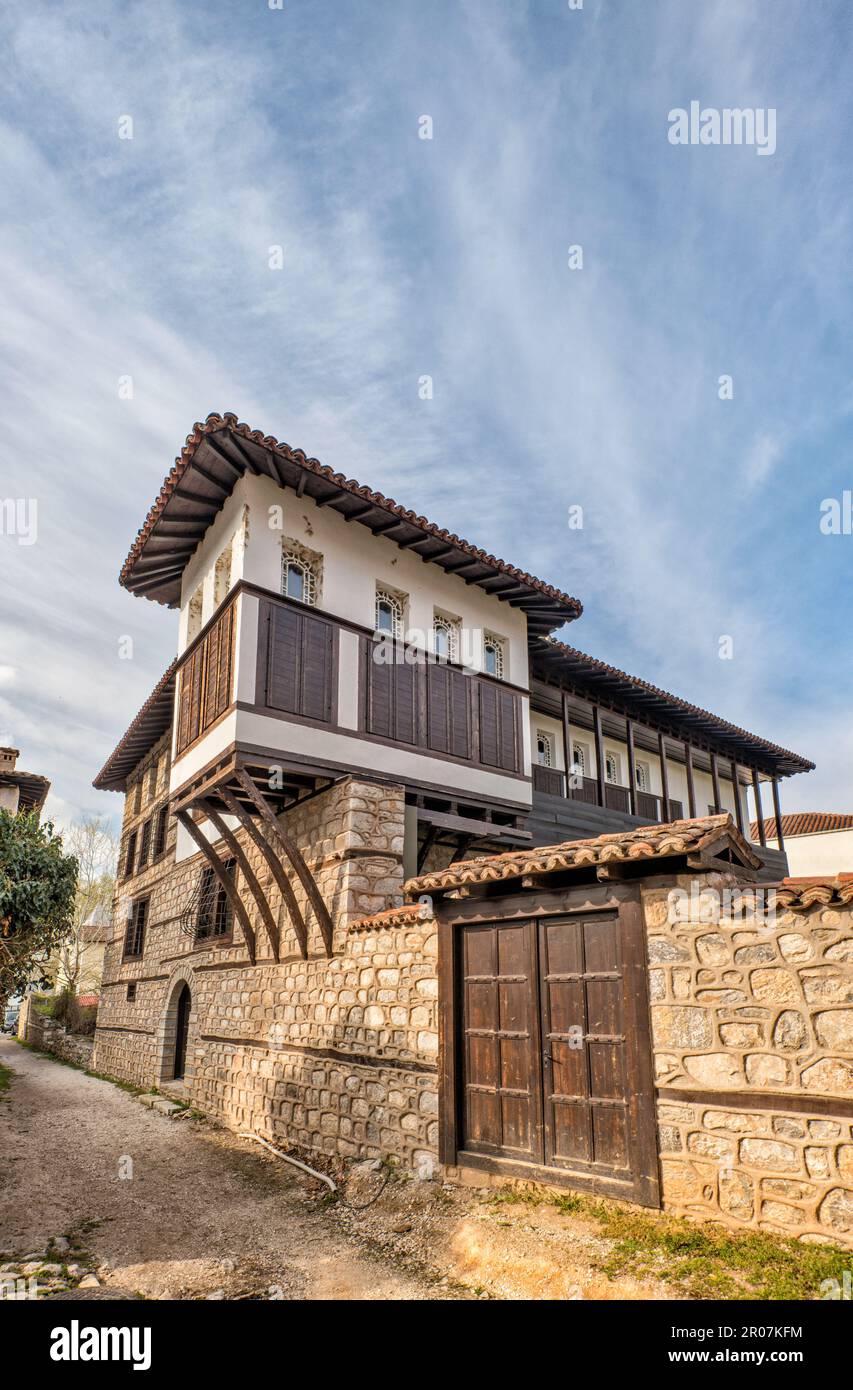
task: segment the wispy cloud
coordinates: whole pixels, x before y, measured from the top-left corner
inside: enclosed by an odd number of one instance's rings
[[[62,815],[111,804],[88,784],[173,653],[175,616],[118,590],[114,576],[191,422],[226,407],[579,595],[587,608],[572,641],[807,754],[828,704],[808,674],[825,655],[827,605],[837,604],[844,563],[819,542],[817,504],[843,483],[851,393],[842,348],[850,315],[849,98],[843,79],[843,4],[821,6],[822,25],[789,10],[767,31],[765,7],[724,0],[691,10],[672,0],[649,6],[550,5],[331,3],[237,12],[228,4],[132,6],[32,2],[0,18],[10,69],[0,108],[0,174],[6,194],[0,244],[7,268],[0,311],[0,370],[4,383],[4,493],[39,499],[39,543],[26,548],[2,539],[1,665],[0,718],[32,768],[51,774]],[[738,149],[673,148],[667,141],[667,111],[691,101],[778,107],[778,151],[769,159]],[[849,808],[852,755],[846,744],[811,781],[833,810]],[[853,660],[840,650],[834,681],[850,681]],[[584,506],[584,530],[568,531],[569,504]],[[435,399],[419,401],[416,381],[429,372]],[[434,117],[434,140],[417,139],[421,114]],[[734,661],[719,660],[720,635],[734,637]],[[583,245],[583,270],[569,269],[568,246]],[[134,637],[134,660],[119,660],[119,637]],[[133,140],[117,138],[121,116],[133,117]],[[719,399],[720,375],[732,375],[733,399]],[[130,375],[134,398],[119,399],[118,377]],[[283,270],[268,268],[273,245],[283,247]]]

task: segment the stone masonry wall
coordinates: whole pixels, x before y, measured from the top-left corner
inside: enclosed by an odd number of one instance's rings
[[[176,865],[173,840],[164,861],[123,885],[114,938],[108,949],[94,1064],[97,1069],[140,1084],[168,1088],[174,1043],[174,1003],[184,981],[192,995],[186,1078],[186,1099],[235,1128],[247,1128],[279,1143],[354,1157],[392,1155],[421,1169],[435,1155],[437,1098],[436,939],[433,923],[412,921],[412,913],[393,914],[373,931],[351,930],[356,921],[391,907],[402,898],[404,800],[403,789],[352,776],[288,811],[281,820],[301,848],[334,920],[334,955],[327,959],[314,915],[297,880],[293,884],[309,928],[309,957],[302,960],[288,915],[265,862],[242,831],[238,836],[268,897],[281,929],[281,960],[276,963],[251,894],[237,881],[257,934],[257,962],[251,966],[238,924],[229,943],[196,942],[187,908],[203,866],[199,853]],[[150,894],[145,948],[141,960],[121,960],[126,901]],[[127,1000],[128,983],[136,982],[136,999]]]
[[[668,1093],[658,1098],[660,1164],[664,1206],[681,1214],[720,1221],[736,1229],[757,1228],[814,1242],[853,1245],[853,915],[848,908],[764,911],[752,920],[725,911],[715,914],[715,895],[727,886],[721,875],[678,879],[677,887],[694,896],[677,917],[668,904],[671,884],[644,890],[655,1067],[658,1086]]]

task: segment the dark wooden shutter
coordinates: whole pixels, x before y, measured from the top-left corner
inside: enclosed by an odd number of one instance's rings
[[[518,699],[515,694],[489,682],[478,681],[478,700],[480,759],[484,764],[508,771],[517,772],[519,767],[518,721],[517,716]]]
[[[147,865],[151,843],[152,821],[148,818],[143,825],[142,830],[138,869],[140,871]]]
[[[268,637],[265,703],[269,707],[325,722],[331,721],[333,709],[334,656],[334,630],[331,623],[309,612],[304,613],[286,606],[271,605],[268,619]]]
[[[211,630],[207,657],[208,673],[206,686],[207,696],[206,724],[211,723],[227,710],[231,702],[235,606],[232,602]]]
[[[366,728],[369,733],[401,743],[415,744],[419,742],[420,721],[419,716],[420,691],[425,667],[422,655],[413,648],[405,649],[402,644],[365,639],[366,703]]]
[[[470,680],[462,672],[439,663],[431,662],[427,667],[427,745],[431,750],[466,759],[471,758],[471,729]]]

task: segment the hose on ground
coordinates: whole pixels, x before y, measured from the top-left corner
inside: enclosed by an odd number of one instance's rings
[[[374,1204],[383,1193],[391,1175],[390,1169],[386,1169],[382,1184],[376,1194],[367,1203],[353,1204],[342,1196],[336,1184],[328,1175],[321,1172],[279,1149],[261,1136],[248,1132],[239,1132],[239,1137],[259,1143],[276,1157],[293,1165],[314,1178],[326,1184],[342,1204],[356,1212],[365,1210]]]

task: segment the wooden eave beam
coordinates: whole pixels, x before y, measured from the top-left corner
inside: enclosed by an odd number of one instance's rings
[[[193,457],[191,468],[200,475],[205,481],[219,490],[225,496],[229,495],[232,489],[233,484],[230,486],[224,483],[198,461],[197,457]]]
[[[262,470],[255,460],[239,439],[232,432],[228,436],[230,446],[233,450],[237,457],[249,472],[256,476],[262,476]],[[265,455],[269,452],[264,450]]]
[[[233,470],[237,477],[241,476],[244,469],[212,435],[206,435],[203,442],[207,448]],[[243,463],[250,467],[250,471],[257,474],[258,470],[254,463],[249,464],[241,450],[241,456]],[[233,437],[229,435],[230,442],[233,446],[235,442]]]

